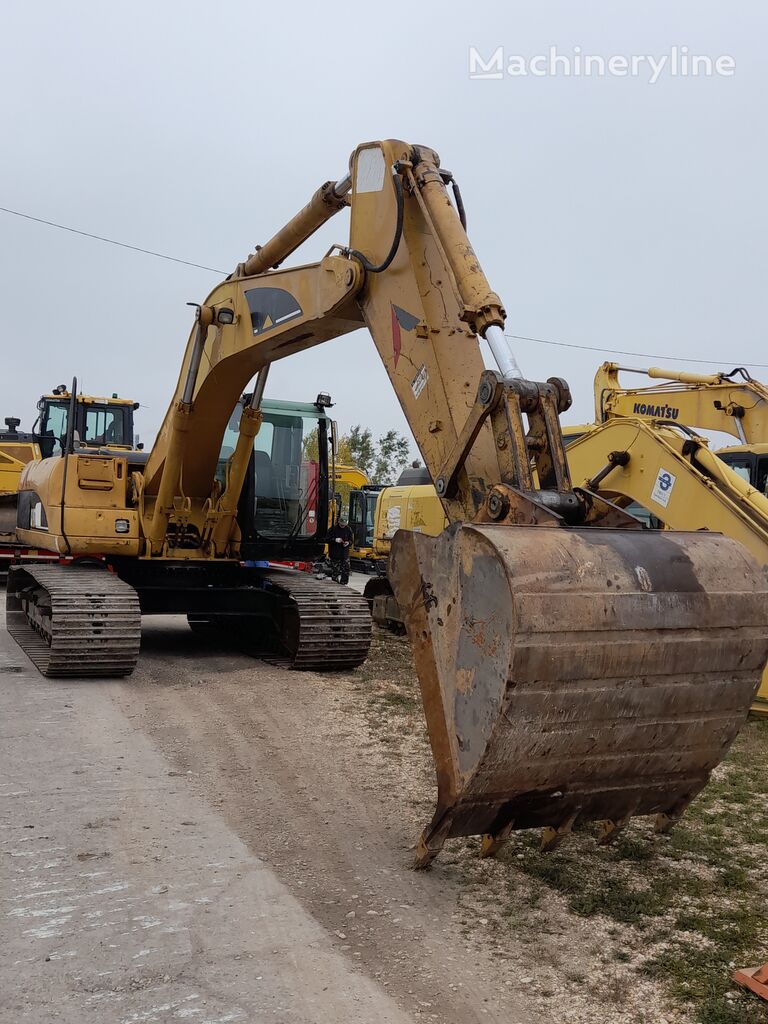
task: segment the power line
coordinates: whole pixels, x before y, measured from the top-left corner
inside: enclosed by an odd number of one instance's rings
[[[163,259],[219,274],[224,275],[226,272],[186,260],[164,254],[88,232],[6,208],[0,206],[0,211],[22,218],[72,233]]]
[[[224,276],[228,272],[116,240],[0,206],[0,211],[24,219],[151,256]],[[648,359],[677,362],[687,364],[694,363],[720,366],[723,361],[689,357],[663,356],[640,352],[562,342],[513,334],[505,334],[507,338],[558,347],[619,355],[624,355]],[[759,368],[768,368],[768,364],[747,361],[748,365]],[[729,363],[739,361],[729,360]]]
[[[687,357],[676,357],[668,355],[656,355],[648,353],[584,345],[573,343],[568,343],[512,334],[504,334],[508,338],[559,347],[620,355],[626,355],[648,359],[679,362],[687,364],[694,363],[714,365],[719,366],[723,365],[723,360],[716,360]],[[728,359],[728,365],[742,364],[762,368],[768,367],[768,364]]]

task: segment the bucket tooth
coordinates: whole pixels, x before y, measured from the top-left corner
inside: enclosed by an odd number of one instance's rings
[[[429,827],[424,829],[419,838],[416,849],[416,857],[413,867],[420,870],[427,868],[438,855],[442,849],[446,839],[450,833],[452,822],[450,816],[440,816],[436,815]]]
[[[672,815],[665,813],[660,813],[656,815],[654,826],[654,831],[658,834],[669,834],[680,819],[681,815]]]
[[[598,845],[608,845],[614,842],[626,826],[637,808],[637,803],[635,805],[627,809],[626,813],[619,818],[608,818],[598,821]]]
[[[542,831],[540,845],[540,852],[545,853],[551,852],[558,848],[571,833],[575,822],[578,816],[578,812],[565,819],[559,826],[546,826]]]
[[[630,819],[631,815],[627,815],[621,820],[604,819],[598,822],[599,829],[599,833],[597,841],[600,846],[613,844],[623,830]]]
[[[514,827],[514,820],[509,820],[506,824],[497,830],[491,833],[485,833],[482,835],[480,857],[483,858],[494,857],[505,843]]]
[[[683,811],[674,814],[664,812],[657,814],[654,821],[654,833],[662,835],[669,835],[682,817]]]
[[[654,825],[654,831],[658,834],[669,834],[683,815],[695,794],[691,794],[680,799],[670,808],[656,815]]]
[[[411,641],[436,772],[438,800],[435,816],[420,840],[417,864],[427,866],[450,837],[485,835],[482,851],[493,852],[510,830],[550,827],[543,846],[551,849],[569,821],[602,821],[605,840],[633,815],[663,815],[671,824],[705,785],[743,725],[768,657],[767,577],[741,544],[717,534],[454,523],[437,538],[400,530],[393,539],[389,575]]]

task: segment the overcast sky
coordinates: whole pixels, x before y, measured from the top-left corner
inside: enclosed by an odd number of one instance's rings
[[[768,362],[765,340],[766,182],[766,4],[682,0],[637,4],[565,0],[395,5],[228,2],[7,3],[0,14],[0,206],[227,271],[301,207],[321,182],[344,174],[350,151],[362,140],[393,137],[434,147],[462,185],[472,243],[494,288],[506,302],[509,332],[562,342],[650,353],[621,360],[634,365],[665,365],[657,356],[714,360],[704,371]],[[186,301],[203,301],[218,275],[100,243],[0,212],[0,279],[3,367],[0,383],[0,417],[15,414],[30,428],[38,394],[77,375],[85,391],[122,394],[142,402],[137,429],[150,442],[170,399],[192,320]],[[302,401],[331,389],[342,429],[360,421],[377,432],[406,426],[372,343],[363,331],[274,366],[267,394]],[[469,78],[469,46],[488,56],[501,45],[505,59],[549,54],[662,57],[676,45],[692,54],[733,57],[734,74],[691,77],[664,73],[651,85],[645,67],[635,76],[523,75],[479,82]],[[609,354],[518,341],[518,361],[528,377],[566,376],[575,395],[569,422],[591,419],[593,371]],[[346,220],[338,217],[302,250],[301,263],[319,258],[333,241],[345,242]]]

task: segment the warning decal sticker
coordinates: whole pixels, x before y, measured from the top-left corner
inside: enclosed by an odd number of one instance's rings
[[[423,391],[428,381],[428,372],[426,366],[422,365],[412,382],[411,386],[414,396],[418,399]]]

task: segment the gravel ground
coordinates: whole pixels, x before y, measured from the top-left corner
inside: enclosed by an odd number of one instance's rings
[[[0,698],[5,712],[4,869],[1,893],[6,903],[4,968],[0,969],[0,1021],[137,1023],[191,1018],[210,1024],[232,1020],[403,1021],[607,1024],[749,1024],[766,1020],[755,1004],[729,992],[718,935],[692,920],[683,928],[683,909],[743,914],[751,890],[728,889],[718,904],[726,855],[714,841],[707,817],[735,813],[727,765],[698,817],[663,846],[640,825],[614,850],[601,849],[580,834],[549,858],[535,854],[533,836],[514,836],[497,860],[479,861],[476,841],[452,841],[428,873],[411,870],[416,837],[433,812],[434,775],[408,643],[380,632],[368,662],[353,674],[292,673],[223,649],[192,635],[182,619],[146,619],[140,665],[130,681],[56,684],[28,672],[0,674]],[[717,1002],[686,1002],[670,983],[671,970],[646,970],[652,954],[662,965],[665,950],[678,961],[699,951],[712,963]],[[764,832],[754,829],[742,839],[759,859],[764,851]],[[743,812],[757,822],[757,806],[746,801]],[[765,759],[767,742],[747,755]],[[754,958],[759,961],[758,931],[752,931]],[[20,896],[27,917],[15,913]]]

